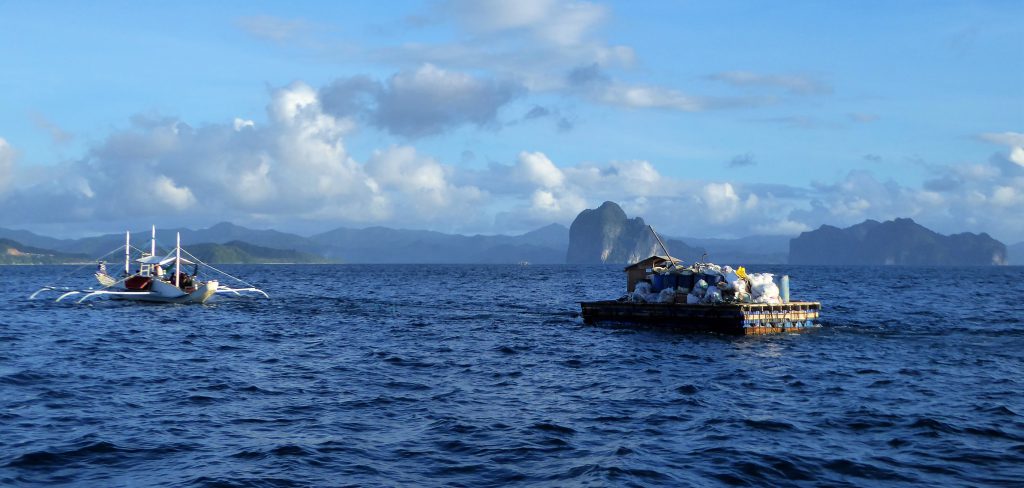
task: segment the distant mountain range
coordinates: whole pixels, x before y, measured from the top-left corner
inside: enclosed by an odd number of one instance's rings
[[[429,231],[372,227],[360,229],[340,228],[308,237],[272,230],[256,230],[224,222],[205,229],[166,229],[156,231],[160,251],[166,251],[179,231],[185,248],[210,263],[455,263],[510,264],[525,262],[538,264],[631,263],[663,251],[641,217],[629,218],[618,204],[606,201],[599,208],[581,211],[570,228],[555,223],[521,235],[458,235]],[[752,236],[736,239],[662,237],[672,255],[692,263],[706,253],[708,261],[724,264],[965,264],[1024,264],[1024,243],[1006,246],[985,234],[959,234],[944,237],[904,218],[884,223],[870,220],[845,229],[826,226],[791,239],[787,236]],[[123,233],[75,239],[56,239],[26,231],[0,228],[0,264],[34,264],[90,261],[123,245]],[[149,249],[149,231],[132,232],[132,244],[138,248]]]
[[[479,263],[492,264],[529,262],[540,264],[563,263],[568,242],[568,228],[555,223],[518,236],[492,235],[463,236],[430,231],[404,230],[375,227],[360,229],[341,228],[308,237],[271,230],[255,230],[224,222],[205,229],[157,229],[158,252],[166,251],[174,241],[176,232],[181,232],[183,247],[194,253],[203,250],[216,262],[326,262],[365,263]],[[0,238],[8,238],[24,245],[93,257],[101,256],[123,245],[125,234],[113,234],[75,239],[55,239],[25,231],[0,228]],[[150,231],[131,233],[132,246],[149,249]],[[212,248],[213,244],[225,245],[230,248]],[[292,254],[279,254],[286,249]]]
[[[232,241],[225,244],[204,243],[188,246],[187,250],[202,261],[213,264],[292,263],[326,263],[331,261],[321,256],[297,251],[273,249],[238,241]],[[0,239],[0,265],[23,264],[76,264],[94,262],[98,257],[80,253],[70,253],[28,246],[9,239]],[[123,252],[119,252],[105,259],[110,262],[123,260]]]
[[[374,227],[362,229],[341,228],[310,237],[308,246],[299,248],[321,253],[325,256],[353,263],[477,263],[486,264],[517,263],[525,261],[537,264],[558,264],[564,262],[565,250],[568,244],[568,228],[557,223],[518,236],[494,235],[463,236],[430,231],[392,229],[383,227]]]
[[[1007,247],[987,234],[964,233],[945,236],[930,230],[909,219],[896,219],[892,221],[879,222],[872,219],[844,229],[825,225],[816,230],[803,233],[791,241],[789,264],[852,265],[1001,265],[1007,263]]]
[[[790,236],[768,235],[757,235],[732,239],[683,237],[678,239],[684,242],[707,250],[707,261],[726,264],[784,264],[788,262]]]
[[[166,250],[173,247],[177,231],[181,233],[183,246],[190,249],[196,245],[204,243],[221,244],[238,241],[277,250],[287,249],[300,250],[300,246],[308,242],[307,238],[291,234],[270,230],[254,230],[228,223],[220,223],[209,228],[196,230],[188,229],[157,229],[158,250]],[[74,239],[58,239],[38,235],[28,231],[4,229],[0,228],[0,238],[7,238],[26,245],[66,252],[81,253],[90,256],[100,256],[123,245],[125,240],[124,233],[110,234]],[[150,230],[131,232],[131,242],[133,246],[148,250],[150,242]]]

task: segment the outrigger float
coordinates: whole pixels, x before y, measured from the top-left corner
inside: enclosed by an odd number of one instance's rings
[[[671,257],[659,237],[658,239],[666,256],[655,255],[625,268],[627,276],[627,294],[616,300],[580,302],[584,324],[613,324],[644,328],[660,328],[683,332],[695,331],[742,335],[757,335],[807,331],[819,327],[815,322],[820,316],[821,302],[789,301],[789,276],[783,276],[781,294],[771,275],[766,273],[747,275],[743,267],[736,270],[707,263],[698,263],[685,267],[680,260]]]
[[[30,295],[30,301],[47,292],[60,292],[57,302],[73,296],[78,304],[92,298],[103,297],[119,300],[128,300],[148,302],[188,304],[202,304],[215,295],[227,293],[240,296],[249,293],[269,297],[264,291],[245,281],[203,262],[181,247],[180,233],[176,234],[176,247],[165,255],[156,255],[156,233],[154,225],[151,234],[150,249],[148,253],[132,246],[130,233],[126,232],[125,244],[98,259],[98,268],[94,275],[100,288],[75,289],[53,285],[45,286]],[[106,263],[103,259],[124,249],[124,272],[118,277],[109,275],[106,270]],[[213,271],[245,286],[236,288],[222,285],[217,279],[201,280],[199,276],[200,269]],[[139,257],[133,260],[138,266],[134,273],[131,268],[133,250]],[[192,273],[188,274],[182,271],[182,266],[193,266]]]

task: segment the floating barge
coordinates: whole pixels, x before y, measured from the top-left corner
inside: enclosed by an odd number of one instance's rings
[[[757,335],[806,331],[818,327],[813,321],[819,318],[821,306],[820,302],[793,302],[781,304],[739,303],[704,304],[650,303],[635,303],[627,301],[610,300],[606,301],[581,302],[583,322],[587,324],[609,323],[645,327],[669,329],[682,332],[713,332],[726,334]]]
[[[712,332],[725,334],[756,335],[807,331],[819,327],[814,322],[820,317],[821,302],[788,301],[788,281],[783,303],[753,303],[735,300],[716,303],[687,303],[686,295],[675,295],[673,300],[665,302],[638,302],[628,298],[640,282],[671,281],[652,273],[657,266],[673,266],[681,262],[669,256],[656,255],[625,268],[628,296],[615,300],[580,302],[584,324],[604,323],[645,328],[657,328],[683,332]],[[671,288],[678,283],[666,285]]]

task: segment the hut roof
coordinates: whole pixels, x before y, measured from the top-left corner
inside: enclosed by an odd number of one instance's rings
[[[631,269],[643,267],[643,268],[647,268],[657,263],[663,262],[667,262],[671,259],[668,256],[654,255],[647,258],[636,263],[626,267],[625,270],[627,271]],[[671,258],[673,263],[682,263],[682,260],[675,258]]]

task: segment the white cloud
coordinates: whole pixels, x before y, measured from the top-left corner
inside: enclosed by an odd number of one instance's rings
[[[341,138],[355,126],[350,119],[337,118],[322,112],[315,91],[306,84],[297,83],[277,92],[271,105],[271,114],[278,123],[276,145],[271,147],[271,154],[286,171],[281,176],[294,191],[308,192],[326,198],[358,194],[362,187],[360,166],[348,155]]]
[[[274,92],[268,105],[268,122],[263,128],[237,120],[194,128],[173,118],[134,117],[131,127],[111,134],[82,160],[52,169],[51,174],[21,181],[6,204],[10,208],[33,208],[31,219],[37,222],[153,216],[183,215],[194,210],[200,202],[206,214],[228,219],[246,218],[324,220],[335,222],[385,222],[421,226],[462,214],[488,197],[475,187],[453,185],[447,178],[451,169],[404,146],[377,152],[364,166],[350,156],[342,140],[354,127],[353,120],[324,113],[317,92],[304,83],[295,83]],[[0,151],[0,168],[9,167],[5,140]]]
[[[574,67],[595,64],[605,68],[629,68],[635,63],[636,54],[631,46],[608,44],[599,33],[599,28],[610,16],[610,10],[604,5],[583,1],[545,0],[527,0],[514,2],[485,0],[456,0],[441,3],[438,11],[430,15],[442,22],[453,20],[460,34],[455,41],[436,43],[411,43],[374,50],[369,56],[374,60],[404,64],[429,63],[451,69],[459,69],[476,73],[489,72],[501,79],[515,79],[518,85],[534,93],[561,91],[573,92],[564,75]]]
[[[523,31],[539,40],[561,46],[572,46],[580,44],[608,15],[605,7],[593,3],[580,1],[542,0],[523,0],[512,2],[500,0],[458,0],[448,3],[449,10],[454,13],[464,28],[478,34],[500,34],[509,31]]]
[[[664,109],[685,112],[696,112],[719,109],[755,107],[771,103],[775,100],[769,97],[697,97],[688,95],[676,89],[659,86],[630,83],[615,80],[603,70],[601,65],[595,62],[584,66],[578,66],[568,72],[565,80],[570,90],[581,94],[596,102],[614,106],[637,109]]]
[[[339,80],[324,88],[321,93],[327,112],[337,116],[352,115],[363,117],[371,123],[393,134],[412,138],[433,135],[468,124],[484,127],[499,127],[498,112],[505,105],[520,96],[523,88],[514,82],[478,78],[466,73],[446,70],[428,63],[414,70],[399,72],[382,84],[365,77],[357,77]]]
[[[66,144],[74,139],[74,135],[66,131],[54,122],[50,120],[39,112],[34,112],[29,115],[33,123],[39,128],[47,132],[53,143],[59,145]]]
[[[449,7],[460,17],[460,21],[464,23],[466,28],[481,32],[487,32],[526,28],[542,23],[550,14],[551,9],[555,4],[555,0],[527,0],[515,2],[510,2],[498,0],[466,0],[450,2]]]
[[[1020,210],[1024,210],[1024,193],[1013,187],[1009,186],[999,186],[994,189],[991,198],[991,202],[995,205],[1003,207],[1015,207]]]
[[[194,205],[196,200],[190,189],[186,187],[176,185],[173,180],[163,175],[157,177],[155,184],[151,187],[153,195],[158,198],[160,202],[171,206],[176,210],[184,210],[188,209]]]
[[[553,222],[570,223],[578,212],[607,200],[619,202],[631,215],[640,215],[669,235],[736,236],[765,233],[797,233],[823,224],[848,225],[870,218],[912,217],[940,231],[987,230],[996,234],[1024,237],[1024,168],[1003,154],[985,162],[930,168],[932,178],[920,188],[882,180],[867,171],[853,171],[839,181],[799,188],[675,177],[661,172],[651,161],[556,162],[542,152],[528,150],[509,155],[509,162],[475,170],[447,165],[409,146],[390,146],[373,152],[366,161],[357,161],[348,151],[345,140],[355,127],[355,118],[324,109],[323,93],[299,82],[273,91],[267,106],[267,122],[258,125],[242,118],[196,127],[174,118],[134,117],[129,127],[114,132],[77,161],[20,172],[12,182],[14,151],[0,138],[0,186],[7,186],[0,208],[6,224],[85,221],[147,217],[192,219],[200,206],[206,215],[243,222],[258,218],[266,225],[294,221],[321,222],[322,226],[369,224],[476,232],[523,231]],[[453,86],[457,91],[478,85],[479,80],[432,69],[410,71],[402,83]],[[1011,145],[1021,141],[1017,132],[989,136],[991,141]]]
[[[1012,148],[1009,158],[1011,161],[1020,166],[1024,167],[1024,147],[1017,146],[1017,147]]]
[[[789,235],[794,236],[813,229],[805,223],[791,220],[785,218],[781,220],[773,220],[754,225],[752,229],[754,235]]]
[[[710,183],[704,186],[700,198],[705,207],[704,211],[711,222],[718,223],[728,222],[736,218],[742,207],[742,201],[731,183],[725,182],[723,183]],[[756,196],[751,194],[749,198],[752,198],[754,203],[756,203]]]
[[[894,181],[881,181],[868,171],[852,171],[839,183],[816,186],[810,209],[797,207],[790,212],[791,219],[814,226],[824,223],[840,226],[850,225],[868,219],[885,220],[901,217],[910,217],[938,232],[984,231],[1013,242],[1024,238],[1024,219],[1021,211],[1024,207],[1024,170],[1002,156],[996,156],[990,162],[932,167],[933,179],[928,181],[920,188],[905,186]]]
[[[706,108],[702,102],[695,98],[684,95],[676,90],[653,86],[643,86],[614,83],[604,87],[599,91],[597,98],[604,103],[632,108],[651,108],[670,109],[687,112],[696,112]]]
[[[277,90],[274,95],[270,107],[270,114],[275,121],[290,125],[296,123],[303,111],[312,111],[311,116],[316,116],[319,103],[318,96],[315,90],[307,84],[300,82],[295,82],[285,89]]]
[[[985,133],[980,135],[980,138],[986,141],[1011,147],[1010,150],[1009,160],[1019,166],[1024,167],[1024,133],[1012,132],[1011,131],[1000,133]]]
[[[633,160],[629,161],[614,161],[601,165],[586,163],[562,169],[571,183],[587,190],[587,194],[595,193],[609,196],[604,200],[614,200],[626,197],[635,198],[676,195],[693,187],[694,185],[663,177],[650,162],[642,160]]]
[[[398,73],[390,79],[386,88],[379,99],[374,119],[378,125],[400,135],[413,136],[430,135],[466,122],[482,126],[495,122],[499,108],[518,96],[519,90],[515,84],[483,81],[466,74],[445,70],[426,63],[415,71]]]
[[[422,156],[411,146],[398,146],[375,152],[365,166],[367,173],[382,192],[388,194],[387,190],[395,190],[409,201],[407,205],[393,210],[431,218],[441,217],[449,213],[456,215],[467,213],[471,207],[485,199],[486,195],[474,186],[457,186],[448,181],[449,169],[432,158]]]
[[[311,28],[311,24],[303,20],[293,20],[264,15],[254,16],[243,17],[236,19],[236,24],[243,30],[257,38],[278,42],[285,41],[295,37]]]
[[[254,128],[255,126],[254,121],[240,118],[235,118],[233,124],[235,131],[240,131],[246,128]]]
[[[577,2],[562,3],[560,10],[549,13],[545,23],[537,29],[538,34],[545,39],[560,46],[570,46],[578,44],[598,25],[605,19],[607,12],[604,7],[587,2]]]
[[[617,201],[631,215],[639,215],[671,235],[748,235],[754,233],[787,233],[807,230],[807,224],[786,218],[788,206],[770,193],[759,194],[750,190],[743,190],[731,182],[709,182],[669,177],[660,173],[650,162],[641,160],[615,161],[602,164],[589,163],[560,167],[541,153],[523,152],[511,168],[492,167],[484,177],[480,181],[497,181],[491,193],[499,193],[508,186],[500,175],[509,172],[529,185],[515,188],[511,195],[520,200],[528,193],[528,201],[497,216],[499,225],[521,228],[530,228],[556,221],[568,224],[581,210],[595,206],[606,200]]]
[[[548,219],[548,221],[565,221],[573,218],[586,208],[586,200],[580,196],[570,191],[564,191],[558,194],[550,190],[537,189],[531,196],[529,209],[532,217],[539,219]]]
[[[276,187],[270,176],[271,163],[268,156],[262,155],[257,166],[239,169],[238,177],[231,193],[237,198],[239,202],[247,206],[253,206],[261,202],[270,201],[276,197]]]
[[[1024,146],[1024,133],[1008,131],[1007,132],[997,133],[984,133],[979,136],[984,140],[995,143],[1010,146]]]
[[[545,188],[554,188],[561,187],[565,181],[565,175],[545,154],[538,152],[532,153],[524,151],[519,154],[517,165],[517,170],[522,177],[531,182]]]
[[[831,93],[832,89],[828,84],[809,76],[803,75],[781,74],[765,74],[746,71],[730,71],[709,75],[707,79],[723,82],[734,86],[755,87],[773,87],[780,88],[795,94],[824,94]]]
[[[10,182],[12,178],[14,163],[14,151],[9,144],[4,138],[0,137],[0,192],[3,192]]]

